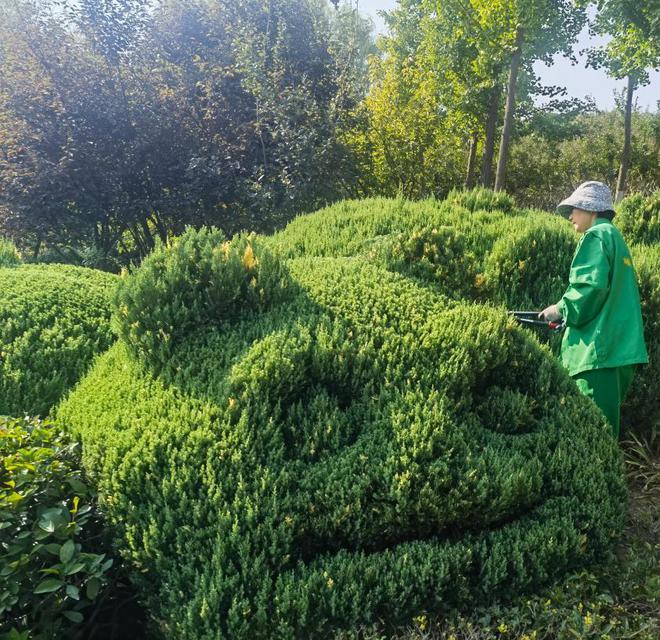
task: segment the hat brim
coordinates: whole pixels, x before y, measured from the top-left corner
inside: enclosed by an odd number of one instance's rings
[[[571,214],[574,207],[572,204],[568,204],[560,203],[556,208],[556,213],[567,219],[568,219]]]

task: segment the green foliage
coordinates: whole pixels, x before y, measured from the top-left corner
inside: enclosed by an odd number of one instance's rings
[[[19,415],[25,413],[44,416],[68,389],[73,386],[87,369],[95,355],[105,350],[113,341],[110,325],[110,295],[116,283],[116,276],[84,268],[62,265],[27,265],[0,269],[0,414]]]
[[[400,198],[395,199],[376,198],[362,200],[342,201],[311,214],[298,217],[288,224],[285,229],[268,239],[285,257],[318,256],[336,257],[343,256],[354,256],[370,250],[376,241],[392,234],[412,231],[433,224],[441,225],[448,224],[451,219],[445,207],[439,201],[429,200],[417,203]]]
[[[616,225],[629,243],[634,244],[660,244],[660,190],[647,197],[637,194],[627,197],[617,206]]]
[[[660,554],[658,539],[658,524],[660,516],[660,504],[658,500],[658,465],[644,444],[637,442],[634,453],[629,452],[633,442],[623,442],[627,473],[634,487],[647,487],[634,489],[629,496],[626,527],[624,535],[613,553],[602,558],[597,565],[568,575],[552,587],[511,600],[461,611],[455,610],[440,619],[428,611],[419,611],[404,628],[384,630],[382,623],[361,631],[335,634],[334,640],[468,640],[569,640],[573,638],[586,638],[614,640],[656,640],[660,631],[660,612],[657,606],[659,585],[657,571]],[[654,478],[655,484],[645,484]]]
[[[446,200],[449,204],[466,208],[471,211],[484,210],[490,211],[495,210],[507,213],[513,212],[515,205],[515,201],[510,195],[505,192],[496,192],[487,188],[477,188],[470,190],[452,190],[448,195]]]
[[[0,268],[16,266],[21,263],[21,257],[14,243],[10,240],[0,237]]]
[[[421,609],[440,611],[519,593],[602,556],[621,529],[624,493],[620,453],[596,407],[579,393],[555,360],[501,311],[465,303],[450,303],[431,290],[358,257],[292,259],[290,296],[256,314],[238,314],[190,324],[171,346],[168,360],[156,374],[146,355],[122,340],[99,359],[90,373],[58,409],[58,416],[84,439],[84,464],[108,498],[104,506],[116,534],[120,537],[150,610],[165,638],[327,637],[331,629],[374,622],[407,620]],[[177,280],[193,299],[205,298],[206,280]],[[233,266],[220,260],[214,273],[221,281]],[[178,262],[176,246],[164,251],[160,260]],[[188,236],[192,252],[210,235]]]
[[[465,236],[451,227],[428,227],[408,233],[402,233],[383,243],[373,253],[375,258],[381,260],[386,267],[392,271],[398,272],[425,283],[433,284],[442,292],[454,298],[475,298],[478,286],[476,257],[470,252]]]
[[[660,245],[653,246],[632,246],[633,261],[637,275],[640,294],[645,340],[649,357],[649,365],[638,365],[634,381],[622,407],[622,417],[629,428],[638,433],[657,434],[660,430],[660,394],[658,394],[658,380],[660,380]]]
[[[106,574],[114,561],[91,551],[91,535],[99,530],[95,507],[95,494],[79,470],[78,446],[72,443],[52,424],[32,419],[13,419],[0,416],[0,577],[0,633],[5,632],[7,638],[50,638],[73,637],[75,625],[84,621],[84,611],[96,598],[106,579]]]
[[[135,352],[157,366],[167,363],[178,340],[205,325],[235,318],[250,311],[261,311],[288,297],[291,284],[286,268],[271,252],[262,247],[260,239],[253,235],[237,235],[230,241],[217,229],[199,230],[189,229],[185,234],[172,240],[168,246],[160,246],[146,258],[142,265],[132,277],[124,277],[116,291],[115,300],[118,320],[116,324],[118,333]]]
[[[576,236],[562,219],[555,218],[546,214],[546,220],[539,217],[527,222],[520,221],[521,227],[518,232],[505,235],[496,241],[488,256],[484,273],[488,289],[492,298],[501,302],[511,309],[541,309],[550,304],[559,300],[566,289],[567,277],[577,242]]]
[[[632,77],[635,85],[646,84],[650,81],[649,68],[657,68],[660,63],[660,48],[657,37],[657,7],[652,3],[639,3],[634,0],[597,0],[598,12],[592,26],[592,30],[599,35],[609,36],[608,43],[589,50],[588,63],[596,69],[604,65],[609,75],[616,78]]]
[[[541,309],[559,299],[565,290],[577,237],[563,219],[541,211],[512,209],[506,214],[501,209],[508,206],[507,200],[492,212],[481,208],[495,205],[487,199],[494,192],[475,190],[470,192],[458,192],[443,203],[433,200],[418,202],[378,199],[342,202],[310,215],[299,217],[268,241],[285,256],[362,256],[369,260],[379,259],[389,269],[430,285],[446,294],[494,302],[510,309]],[[656,337],[660,332],[655,319],[660,316],[657,253],[656,248],[639,246],[634,249],[645,325],[645,338],[651,357],[651,364],[640,367],[623,409],[624,420],[636,431],[648,433],[660,419],[655,380],[660,376],[654,363],[660,360]],[[561,336],[536,332],[537,337],[558,351]],[[617,215],[616,222],[629,229],[631,215],[625,209],[622,222]],[[453,251],[462,253],[462,259],[451,261]],[[444,238],[451,239],[446,253],[443,244]],[[428,233],[434,229],[443,231],[435,236]],[[630,202],[642,202],[641,198],[631,197]]]
[[[346,142],[361,160],[361,174],[370,188],[366,189],[367,195],[402,196],[415,199],[424,197],[445,195],[462,177],[463,152],[460,139],[444,117],[435,80],[407,55],[399,59],[388,56],[382,61],[374,56],[372,60],[372,82],[369,94],[362,105],[363,117],[355,128],[346,133]]]
[[[551,210],[579,184],[588,180],[600,180],[615,188],[623,143],[623,115],[618,111],[557,117],[550,127],[533,120],[514,141],[507,171],[507,185],[519,204]],[[630,193],[639,192],[647,193],[651,190],[660,188],[660,146],[656,143],[660,122],[660,113],[633,111],[631,161],[627,179],[627,189]]]
[[[660,622],[657,611],[657,565],[660,560],[660,551],[657,544],[637,539],[619,551],[619,557],[607,557],[603,565],[571,574],[555,587],[537,595],[521,597],[511,602],[477,607],[468,612],[454,611],[443,619],[437,619],[423,613],[413,616],[408,629],[386,633],[379,627],[363,630],[361,634],[337,634],[334,640],[346,640],[358,637],[364,640],[502,640],[508,638],[519,640],[570,640],[574,638],[600,640],[627,640],[631,638],[642,640],[656,640],[660,631]]]
[[[266,240],[285,257],[318,256],[334,257],[362,255],[368,257],[383,244],[391,241],[390,235],[395,234],[411,235],[425,228],[437,228],[450,226],[463,236],[468,251],[474,253],[480,265],[496,238],[505,233],[509,233],[520,225],[518,218],[498,210],[473,212],[445,201],[431,199],[415,202],[401,198],[393,199],[376,198],[357,201],[343,201],[306,216],[300,216],[287,225],[285,229]]]
[[[353,111],[366,90],[366,59],[372,47],[367,21],[349,9],[331,13],[325,0],[236,0],[232,2],[149,2],[138,0],[68,2],[64,12],[60,0],[0,2],[0,134],[6,154],[0,167],[0,233],[11,235],[21,248],[63,254],[81,265],[115,269],[115,262],[139,261],[153,249],[155,240],[181,233],[187,224],[215,224],[232,234],[246,228],[268,230],[295,214],[356,193],[357,171],[342,133],[351,126]]]

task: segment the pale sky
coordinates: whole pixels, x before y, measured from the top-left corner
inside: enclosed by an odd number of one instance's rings
[[[572,97],[584,98],[590,94],[599,109],[608,110],[615,107],[614,92],[625,89],[626,81],[609,78],[603,70],[595,70],[584,67],[584,58],[579,56],[580,64],[574,67],[569,60],[561,56],[556,56],[551,67],[539,62],[535,63],[534,68],[542,83],[548,85],[558,85],[566,87],[568,94],[565,98]],[[651,72],[651,83],[636,90],[635,95],[638,106],[643,110],[657,111],[657,103],[660,98],[660,72]],[[390,10],[396,7],[396,0],[352,0],[358,4],[359,11],[364,15],[371,17],[375,25],[377,33],[385,33],[384,21],[376,14],[380,10]],[[586,26],[574,47],[576,53],[581,49],[601,43],[602,40],[590,38]]]

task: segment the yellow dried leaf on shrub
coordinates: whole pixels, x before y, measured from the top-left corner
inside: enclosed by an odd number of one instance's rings
[[[247,244],[243,257],[243,263],[244,267],[248,270],[252,270],[257,266],[258,262],[257,258],[254,254],[251,244]]]

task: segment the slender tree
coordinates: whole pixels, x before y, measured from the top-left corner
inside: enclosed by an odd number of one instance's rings
[[[553,55],[561,52],[572,56],[572,46],[578,34],[586,22],[586,13],[583,7],[578,6],[571,0],[514,0],[510,2],[488,2],[482,1],[486,6],[482,14],[484,20],[508,26],[510,47],[509,76],[505,111],[496,173],[495,190],[503,190],[505,187],[510,138],[514,124],[518,75],[521,66],[537,60],[550,61]]]
[[[589,64],[596,68],[604,67],[609,75],[615,78],[626,79],[626,85],[624,107],[624,140],[616,188],[616,201],[618,202],[625,196],[627,177],[631,159],[633,99],[635,90],[649,82],[649,68],[660,68],[660,2],[653,0],[642,2],[635,0],[597,0],[596,4],[598,11],[591,27],[594,33],[612,37],[607,45],[591,49],[588,58]]]

